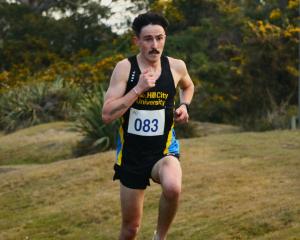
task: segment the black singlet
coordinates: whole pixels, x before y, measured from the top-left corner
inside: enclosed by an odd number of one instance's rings
[[[171,71],[168,58],[165,56],[161,56],[161,74],[156,82],[156,86],[143,93],[134,103],[121,118],[121,125],[118,132],[117,141],[117,151],[116,162],[117,168],[135,174],[143,174],[145,169],[149,166],[153,166],[154,162],[160,158],[167,155],[179,155],[179,144],[175,136],[173,115],[174,111],[174,99],[176,92],[174,81]],[[137,62],[136,56],[133,56],[128,59],[131,64],[130,72],[125,94],[129,92],[138,82],[141,72]]]

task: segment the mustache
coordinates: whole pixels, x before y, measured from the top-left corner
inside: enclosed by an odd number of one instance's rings
[[[159,54],[161,52],[157,51],[159,50],[153,49],[148,53],[151,54]]]

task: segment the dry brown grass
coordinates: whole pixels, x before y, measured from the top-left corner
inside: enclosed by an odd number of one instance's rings
[[[181,161],[184,174],[183,183],[183,190],[180,207],[168,239],[204,240],[249,239],[289,239],[300,240],[300,131],[275,131],[263,133],[244,133],[209,136],[181,141],[182,153]],[[110,181],[113,173],[114,151],[105,153],[42,165],[4,166],[0,167],[0,240],[22,239],[47,240],[108,240],[117,239],[120,222],[118,183]],[[142,228],[138,239],[142,240],[151,239],[157,216],[157,207],[160,191],[159,185],[153,184],[147,189]]]

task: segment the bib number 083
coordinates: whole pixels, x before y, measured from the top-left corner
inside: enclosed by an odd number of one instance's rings
[[[136,135],[145,136],[157,136],[162,135],[164,134],[165,118],[165,111],[164,109],[154,110],[140,110],[132,108],[131,107],[128,123],[128,133]]]
[[[140,131],[147,132],[151,131],[152,132],[156,132],[158,129],[158,119],[151,119],[153,120],[148,119],[144,119],[143,122],[140,118],[136,118],[135,121],[134,126],[135,130],[139,132]]]

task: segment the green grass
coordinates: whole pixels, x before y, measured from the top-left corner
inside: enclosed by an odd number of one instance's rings
[[[95,136],[91,137],[92,128],[87,124],[80,129],[89,128],[88,138],[87,140],[86,135],[81,134],[73,122],[63,122],[61,121],[37,125],[32,127],[25,128],[9,134],[5,134],[4,132],[0,132],[0,165],[33,164],[40,164],[49,163],[65,159],[68,159],[84,155],[90,152],[94,153],[101,150],[101,144],[98,146],[93,145],[96,139],[101,139],[101,136],[108,137],[110,142],[112,141],[115,130],[113,126],[106,129],[101,129],[95,132]],[[181,125],[181,127],[177,127],[177,137],[195,137],[232,132],[238,132],[237,128],[232,126],[226,125],[207,123],[201,123],[192,121],[187,125]],[[93,122],[97,125],[97,121],[94,117]],[[113,145],[111,142],[109,145]]]
[[[300,239],[300,131],[273,131],[262,133],[242,133],[215,135],[199,138],[181,140],[183,177],[183,190],[180,207],[167,239],[177,240],[223,240],[232,239],[285,240]],[[120,223],[118,183],[111,180],[113,173],[114,151],[74,159],[39,165],[10,165],[0,167],[0,240],[26,239],[35,240],[106,240],[117,239]],[[160,187],[154,183],[146,192],[142,226],[138,240],[150,240],[156,223]]]
[[[74,131],[73,123],[63,122],[52,122],[54,123],[43,124],[20,130],[10,134],[0,134],[0,165],[30,164],[35,163],[47,163],[74,157],[73,151],[77,144],[82,138],[82,137],[79,133]]]

